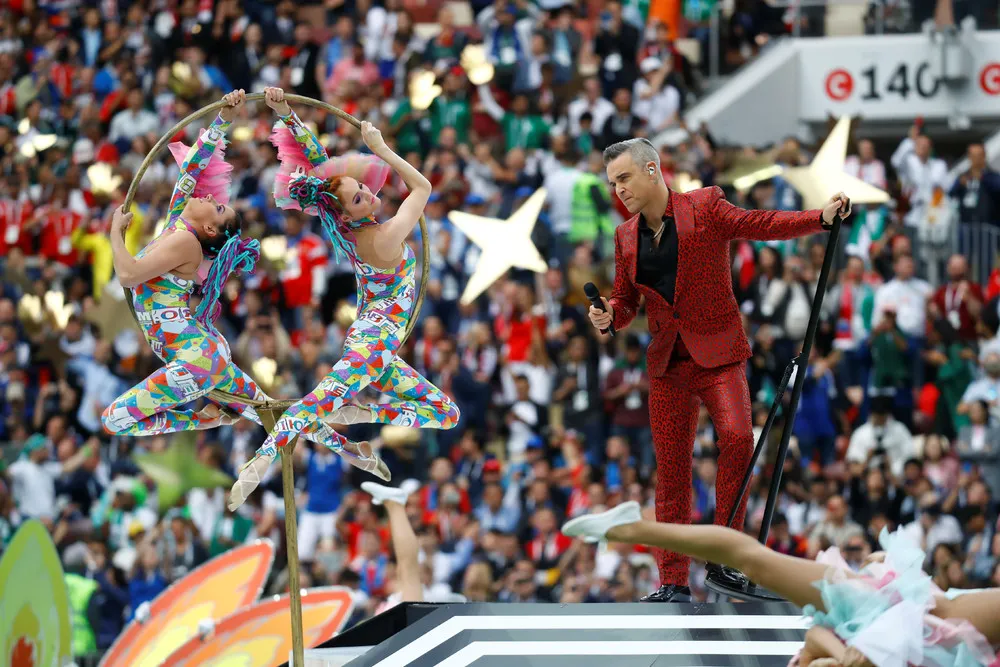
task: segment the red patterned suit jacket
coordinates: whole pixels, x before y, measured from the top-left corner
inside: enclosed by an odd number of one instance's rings
[[[673,306],[652,288],[636,283],[639,214],[617,227],[615,238],[615,282],[609,302],[613,308],[615,329],[621,330],[628,326],[638,312],[641,296],[645,296],[650,331],[653,337],[647,352],[648,371],[651,378],[665,375],[677,336],[681,336],[693,360],[701,366],[711,368],[747,360],[752,355],[732,287],[730,241],[736,239],[759,240],[785,240],[823,231],[820,210],[798,212],[748,211],[729,204],[720,187],[709,187],[686,193],[671,192],[673,213],[678,236],[678,262]]]

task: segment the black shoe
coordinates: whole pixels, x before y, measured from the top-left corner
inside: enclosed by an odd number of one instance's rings
[[[736,569],[725,566],[710,563],[706,566],[707,580],[720,586],[730,590],[744,590],[750,582],[746,576]]]
[[[681,602],[688,603],[692,601],[690,589],[686,586],[670,585],[662,585],[659,589],[641,598],[639,602]]]

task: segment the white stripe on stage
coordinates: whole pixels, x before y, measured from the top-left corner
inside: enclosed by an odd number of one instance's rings
[[[455,616],[379,662],[375,667],[404,667],[465,630],[687,630],[712,629],[747,630],[803,630],[807,628],[806,618],[799,615],[770,616],[766,615],[672,615],[644,615],[486,616]],[[696,654],[793,655],[801,646],[802,642],[755,642],[751,641],[729,642],[611,642],[616,654],[621,654],[624,646],[683,646],[687,648],[665,651],[659,649],[633,652],[630,648],[627,654],[635,655],[658,654]],[[507,645],[518,651],[526,645],[552,646],[556,653],[580,646],[579,642],[477,642],[465,648],[442,665],[465,665],[470,663],[451,663],[452,659],[479,645]],[[782,653],[760,653],[760,646],[780,646]],[[722,646],[728,644],[739,645],[720,652],[710,650],[710,646]],[[529,655],[525,650],[513,655]],[[554,654],[547,651],[538,655]],[[582,652],[574,649],[570,654]],[[587,653],[596,654],[591,649]]]
[[[482,657],[493,656],[536,656],[553,655],[570,657],[576,655],[641,656],[680,655],[717,655],[786,656],[790,658],[802,647],[802,641],[683,641],[661,642],[652,641],[632,642],[625,641],[607,642],[574,642],[564,641],[542,642],[499,642],[475,641],[440,663],[437,667],[466,667]]]

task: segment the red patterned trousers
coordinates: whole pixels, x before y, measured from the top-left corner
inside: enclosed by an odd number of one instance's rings
[[[690,524],[692,507],[693,450],[700,402],[706,405],[714,426],[719,452],[716,486],[715,524],[725,525],[753,452],[754,444],[751,419],[751,406],[744,362],[716,368],[703,368],[688,357],[672,360],[665,376],[650,378],[650,420],[654,443],[657,471],[655,508],[657,522]],[[686,555],[656,549],[661,584],[687,585],[690,560]],[[732,528],[742,531],[747,503],[744,496]]]

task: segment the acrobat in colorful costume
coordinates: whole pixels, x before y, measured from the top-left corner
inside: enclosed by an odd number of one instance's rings
[[[349,257],[355,268],[357,280],[358,317],[347,333],[342,357],[313,391],[285,411],[254,458],[272,460],[279,450],[310,424],[323,420],[333,423],[380,423],[411,427],[448,429],[457,426],[460,411],[452,400],[397,356],[415,298],[415,255],[405,243],[403,259],[393,271],[379,269],[363,261],[356,252],[353,230],[379,224],[374,220],[347,221],[340,215],[332,194],[323,190],[324,180],[340,175],[355,177],[374,193],[382,189],[390,168],[378,158],[359,155],[330,159],[318,140],[293,112],[280,118],[281,125],[272,136],[282,167],[275,180],[274,199],[283,209],[296,209],[318,215],[339,256]],[[350,401],[369,385],[390,397],[384,402],[359,405]],[[293,180],[293,172],[298,167],[306,168],[307,175]],[[241,481],[255,485],[254,481],[241,473]]]
[[[168,273],[134,287],[133,304],[138,322],[149,345],[165,365],[121,396],[104,411],[102,418],[105,429],[111,433],[131,435],[153,435],[215,427],[219,422],[195,410],[181,407],[217,390],[259,401],[267,398],[253,380],[232,362],[229,344],[213,325],[220,312],[217,296],[232,270],[250,272],[259,258],[259,242],[242,238],[236,233],[229,238],[215,257],[205,259],[198,273],[204,297],[193,317],[189,304],[196,283]],[[224,162],[224,135],[230,123],[218,116],[191,149],[178,142],[169,146],[182,171],[170,199],[167,227],[136,256],[141,257],[167,233],[195,232],[181,215],[190,197],[211,194],[222,204],[228,204],[231,166]],[[333,448],[337,447],[332,429],[319,422],[304,426],[305,437]],[[236,403],[223,406],[231,413],[261,423],[252,407]]]

